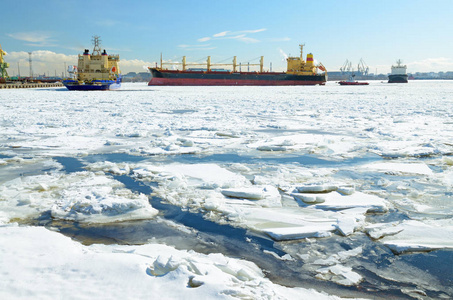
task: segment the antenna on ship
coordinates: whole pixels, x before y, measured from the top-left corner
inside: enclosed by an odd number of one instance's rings
[[[303,59],[303,48],[305,45],[306,44],[302,44],[298,45],[300,46],[300,58],[302,62]]]
[[[100,43],[101,41],[99,36],[93,36],[92,43],[93,41],[94,46],[92,55],[101,55]]]

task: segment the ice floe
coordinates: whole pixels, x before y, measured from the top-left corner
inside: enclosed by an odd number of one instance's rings
[[[413,174],[430,176],[434,174],[433,173],[429,166],[424,163],[406,163],[388,162],[383,163],[376,163],[368,164],[361,167],[368,170],[372,169],[376,170],[380,172],[385,172],[391,174]]]
[[[452,127],[451,82],[417,82],[402,86],[392,86],[377,82],[370,83],[365,92],[343,90],[332,83],[322,87],[164,87],[151,89],[141,84],[125,84],[125,91],[119,93],[71,93],[53,89],[40,90],[30,89],[5,90],[0,93],[0,224],[23,223],[47,213],[57,219],[89,223],[100,223],[155,218],[157,211],[149,205],[148,196],[156,196],[167,202],[216,222],[243,228],[274,240],[277,245],[304,245],[290,254],[293,260],[302,260],[312,276],[347,286],[360,286],[363,281],[372,288],[387,289],[387,281],[406,287],[416,281],[416,286],[402,290],[409,295],[429,295],[429,286],[421,284],[409,264],[394,265],[404,276],[387,275],[378,264],[380,249],[397,254],[451,249],[452,179],[453,132]],[[134,248],[119,245],[116,249],[101,246],[85,248],[77,244],[62,242],[61,249],[77,249],[100,254],[89,261],[106,261],[118,254],[121,266],[105,264],[107,282],[97,285],[117,292],[117,282],[109,279],[132,268],[154,284],[133,285],[136,275],[127,279],[123,293],[136,291],[140,297],[142,290],[166,293],[172,297],[196,298],[227,297],[254,297],[249,287],[258,282],[255,291],[264,298],[300,299],[301,289],[285,289],[284,296],[275,285],[268,289],[260,271],[249,263],[235,262],[223,263],[230,258],[215,256],[208,264],[210,274],[229,274],[218,289],[210,276],[203,273],[202,255],[188,251],[184,256],[170,247],[152,244]],[[21,286],[25,297],[50,287],[37,282],[36,268],[27,268],[28,256],[41,266],[51,264],[32,255],[24,242],[18,249],[25,249],[22,282],[31,282]],[[86,156],[111,153],[122,155],[140,155],[151,159],[139,163],[104,161],[90,163]],[[152,195],[134,194],[113,178],[118,175],[129,176],[152,186]],[[56,280],[73,293],[77,292],[60,278],[71,278],[82,287],[82,275],[100,278],[93,269],[78,269],[69,275],[59,264]],[[75,157],[82,161],[86,171],[66,174],[55,160],[55,156]],[[374,246],[359,253],[328,246],[360,238]],[[32,227],[16,233],[14,227],[2,227],[14,240],[19,236],[38,235],[54,242],[50,236],[37,234]],[[356,258],[353,253],[372,257],[364,272],[348,261]],[[374,286],[365,276],[370,269],[384,279]],[[11,284],[6,297],[20,292],[15,276]],[[452,291],[438,283],[435,288],[452,296]],[[218,292],[232,282],[234,287],[219,296]],[[134,263],[138,256],[147,258],[138,268]],[[317,243],[329,245],[317,251]],[[217,267],[210,263],[216,260],[222,261]],[[240,293],[237,283],[246,288]],[[299,255],[301,248],[310,250]]]
[[[157,294],[167,299],[230,299],[234,298],[245,299],[341,299],[311,289],[286,287],[272,283],[255,264],[247,261],[227,257],[218,253],[206,255],[190,251],[182,251],[165,245],[153,244],[139,246],[99,245],[85,246],[58,233],[50,231],[42,227],[19,227],[12,225],[4,226],[0,227],[0,243],[2,279],[0,294],[4,299],[23,298],[33,298],[46,299],[55,295],[64,298],[112,298],[117,299],[138,298],[147,298],[152,294]]]
[[[397,224],[376,224],[367,228],[368,234],[373,238],[386,245],[393,251],[397,253],[410,252],[417,252],[430,251],[440,249],[453,249],[453,223],[451,219],[444,219],[442,220],[424,222],[413,220],[404,221]]]
[[[48,210],[54,218],[81,222],[98,223],[106,223],[120,221],[152,218],[158,211],[152,208],[146,195],[132,193],[129,189],[125,189],[121,183],[103,175],[85,171],[70,174],[52,173],[53,174],[21,177],[8,181],[0,185],[0,208],[5,222],[16,219],[35,218]]]

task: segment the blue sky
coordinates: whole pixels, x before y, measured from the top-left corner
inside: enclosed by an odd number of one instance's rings
[[[101,36],[102,46],[110,53],[120,54],[123,72],[143,71],[143,65],[150,65],[159,60],[161,51],[165,59],[180,60],[184,54],[189,61],[200,61],[211,55],[213,62],[230,61],[235,54],[239,61],[257,63],[256,57],[264,55],[266,68],[272,62],[274,71],[285,69],[284,54],[299,55],[298,43],[305,44],[305,54],[310,52],[331,71],[338,70],[347,59],[356,65],[362,57],[373,72],[384,73],[390,72],[390,67],[398,58],[408,65],[408,71],[453,71],[453,0],[390,0],[368,1],[348,0],[300,1],[268,1],[173,0],[159,1],[121,1],[23,0],[19,1],[2,1],[0,24],[0,45],[9,54],[5,58],[11,65],[10,73],[17,73],[19,68],[24,75],[28,73],[28,52],[32,50],[34,71],[60,74],[64,68],[64,63],[75,64],[77,55],[85,48],[92,49],[91,36]]]

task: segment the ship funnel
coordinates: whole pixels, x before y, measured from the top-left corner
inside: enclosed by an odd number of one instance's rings
[[[307,54],[307,56],[306,61],[307,65],[312,65],[314,64],[314,60],[313,55],[314,54],[311,53]]]

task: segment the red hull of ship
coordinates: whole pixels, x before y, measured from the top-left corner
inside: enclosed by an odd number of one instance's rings
[[[364,82],[350,82],[340,81],[339,84],[342,85],[367,85],[370,83]]]
[[[150,86],[255,86],[280,86],[303,85],[317,85],[315,84],[324,85],[326,82],[318,81],[311,81],[289,80],[239,80],[217,79],[206,79],[184,78],[152,78],[148,84]]]

